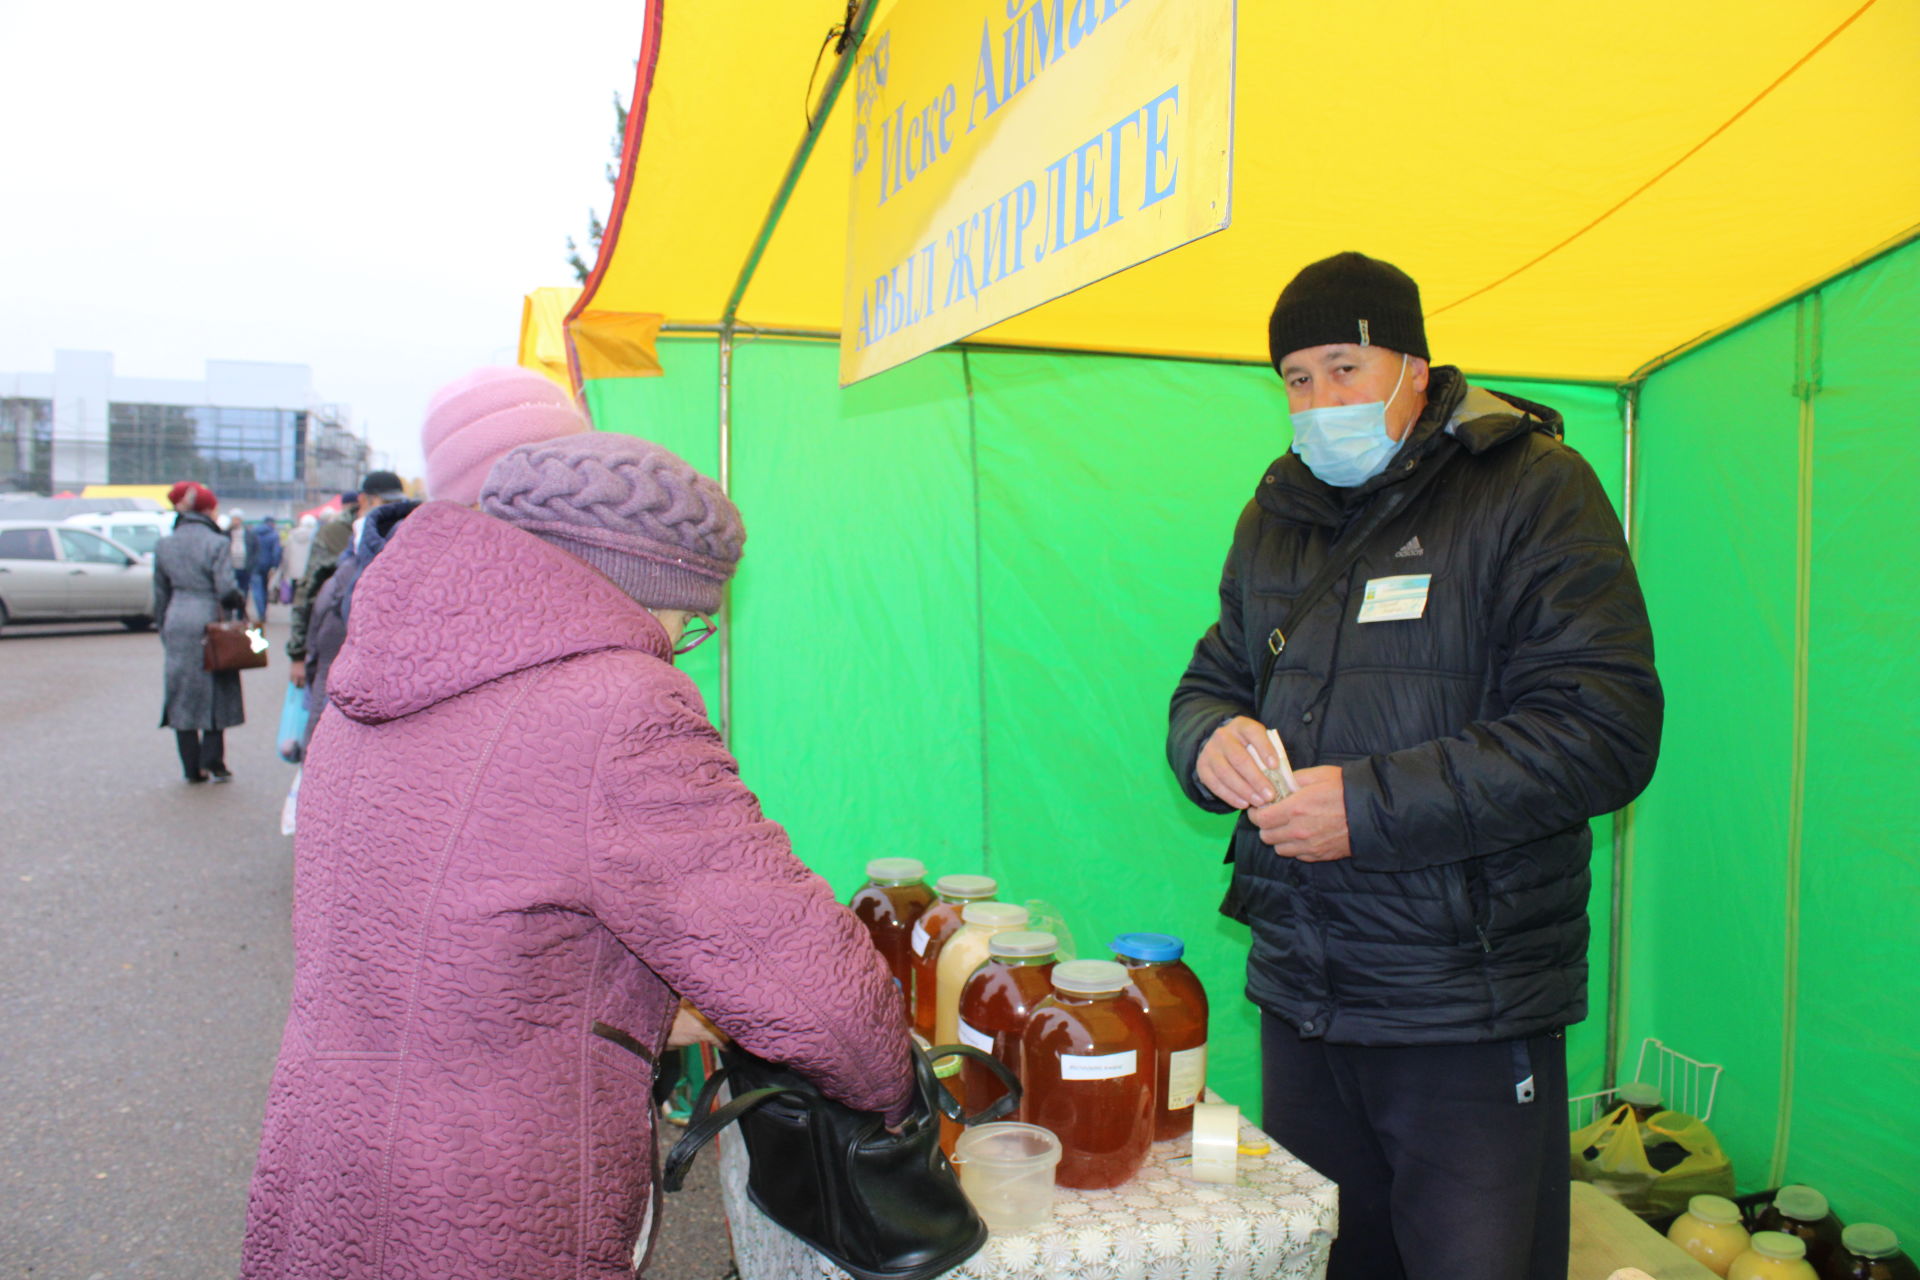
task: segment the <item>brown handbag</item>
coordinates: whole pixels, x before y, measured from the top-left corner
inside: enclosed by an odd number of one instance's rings
[[[203,668],[210,672],[236,671],[266,667],[269,662],[269,644],[259,626],[242,619],[212,621],[206,625],[203,643]]]

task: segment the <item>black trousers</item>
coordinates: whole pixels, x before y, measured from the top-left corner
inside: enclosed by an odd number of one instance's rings
[[[1569,1248],[1569,1172],[1565,1043],[1563,1033],[1481,1044],[1366,1047],[1303,1039],[1285,1020],[1263,1012],[1264,1127],[1282,1146],[1338,1185],[1340,1222],[1327,1276],[1335,1280],[1566,1280]]]
[[[179,755],[185,775],[191,779],[205,771],[224,769],[224,749],[223,730],[198,731],[188,730],[176,730],[176,738]]]

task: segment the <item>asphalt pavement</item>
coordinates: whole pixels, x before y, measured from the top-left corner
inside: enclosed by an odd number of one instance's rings
[[[170,732],[160,730],[162,652],[156,635],[103,625],[8,627],[0,634],[0,1054],[0,1277],[39,1280],[207,1280],[235,1275],[260,1119],[287,1006],[293,965],[289,927],[293,841],[279,833],[280,810],[295,770],[277,757],[274,742],[284,678],[285,608],[273,608],[274,665],[243,674],[248,723],[227,733],[229,784],[188,786],[182,779]],[[731,1258],[710,1152],[697,1161],[687,1189],[668,1198],[650,1276],[707,1280],[728,1274]]]

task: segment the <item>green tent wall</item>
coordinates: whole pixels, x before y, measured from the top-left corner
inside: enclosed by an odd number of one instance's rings
[[[1085,355],[946,349],[842,391],[831,345],[741,337],[734,348],[731,485],[750,533],[730,602],[734,748],[748,782],[806,860],[846,896],[871,856],[914,855],[934,873],[981,870],[1001,878],[1003,898],[1052,902],[1087,955],[1126,928],[1180,933],[1214,1000],[1211,1079],[1225,1096],[1258,1110],[1256,1016],[1241,994],[1245,930],[1217,915],[1228,823],[1184,801],[1162,760],[1167,696],[1218,603],[1214,587],[1236,514],[1287,435],[1282,389],[1267,367]],[[1669,727],[1658,778],[1632,816],[1623,1079],[1644,1034],[1727,1067],[1713,1122],[1732,1150],[1743,1190],[1774,1184],[1775,1130],[1789,1119],[1786,1175],[1824,1188],[1848,1220],[1876,1219],[1919,1238],[1903,1156],[1920,1147],[1920,1017],[1915,844],[1898,823],[1915,765],[1913,599],[1900,552],[1915,539],[1914,501],[1895,487],[1920,448],[1901,403],[1918,379],[1907,336],[1920,318],[1920,249],[1909,246],[1659,369],[1638,392],[1635,539],[1669,697]],[[667,339],[663,378],[588,383],[595,423],[656,439],[716,472],[716,355],[712,339]],[[1610,386],[1475,379],[1555,406],[1618,508],[1626,491],[1622,391]],[[1613,825],[1596,820],[1589,1020],[1569,1032],[1574,1093],[1602,1086]],[[717,645],[683,659],[714,705]]]

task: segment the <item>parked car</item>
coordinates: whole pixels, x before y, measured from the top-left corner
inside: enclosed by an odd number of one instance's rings
[[[116,620],[135,632],[152,628],[152,566],[130,548],[85,529],[54,520],[0,520],[0,628],[11,622]]]
[[[90,530],[137,553],[150,563],[153,552],[160,538],[172,532],[176,516],[173,512],[128,511],[93,512],[65,517],[64,523]]]

